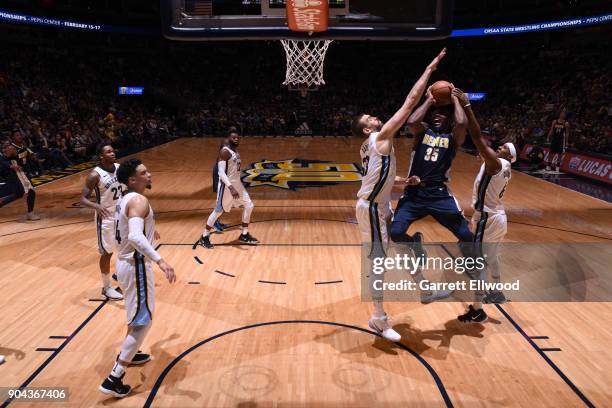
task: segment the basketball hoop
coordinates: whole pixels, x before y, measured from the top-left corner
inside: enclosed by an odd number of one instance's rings
[[[281,41],[285,51],[287,63],[286,68],[286,77],[283,85],[295,86],[299,89],[306,89],[326,84],[323,77],[325,55],[329,46],[333,40],[305,40],[283,39]]]

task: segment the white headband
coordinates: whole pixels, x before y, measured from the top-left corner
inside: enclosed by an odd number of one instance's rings
[[[517,152],[515,147],[513,143],[508,142],[503,145],[509,149],[511,156],[511,163],[514,163],[517,159]]]

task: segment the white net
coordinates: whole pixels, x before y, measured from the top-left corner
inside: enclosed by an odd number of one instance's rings
[[[285,50],[287,63],[286,70],[286,77],[283,83],[285,85],[304,87],[316,86],[325,84],[323,76],[325,55],[332,40],[301,40],[283,39],[281,42]]]

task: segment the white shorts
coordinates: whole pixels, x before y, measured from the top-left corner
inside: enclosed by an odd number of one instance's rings
[[[30,189],[34,189],[30,181],[22,169],[21,168],[16,171],[16,174],[24,190],[24,193],[27,194]]]
[[[252,202],[248,193],[242,184],[243,183],[232,183],[232,185],[237,191],[239,195],[239,199],[234,199],[228,187],[220,181],[217,196],[217,202],[215,210],[217,212],[225,211],[226,212],[230,212],[232,208],[239,207],[243,207],[252,206]]]
[[[117,278],[123,293],[128,326],[141,326],[149,324],[151,322],[155,304],[154,297],[154,279],[151,261],[146,261],[143,256],[135,252],[135,257],[129,260],[117,259],[116,264]]]
[[[379,244],[382,251],[386,250],[388,243],[388,225],[390,224],[393,214],[390,202],[384,203],[378,203],[365,200],[360,198],[357,203],[356,208],[356,217],[361,234],[362,243],[367,243],[372,245],[372,250],[379,249],[375,244]]]
[[[474,229],[475,242],[482,244],[482,255],[486,257],[487,267],[488,274],[492,277],[494,282],[499,282],[500,276],[500,263],[499,246],[507,231],[507,218],[505,213],[489,213],[476,211],[472,218]]]
[[[102,218],[104,217],[95,216],[96,224],[97,240],[98,244],[98,248],[100,255],[108,254],[112,254],[114,250],[115,242],[115,222],[114,217]]]
[[[471,221],[473,225],[474,235],[476,242],[501,242],[506,234],[507,232],[507,218],[505,213],[495,213],[475,211]]]

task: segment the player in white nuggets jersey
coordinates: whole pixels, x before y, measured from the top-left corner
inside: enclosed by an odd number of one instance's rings
[[[352,121],[352,132],[354,136],[367,138],[362,145],[360,152],[363,169],[362,185],[358,193],[358,201],[356,207],[356,215],[363,242],[368,244],[370,261],[378,257],[384,257],[388,239],[388,225],[391,221],[392,213],[390,202],[396,171],[396,161],[393,146],[393,140],[394,136],[404,124],[423,94],[430,76],[446,53],[445,48],[430,64],[411,90],[402,106],[386,124],[376,117],[366,114],[357,115]],[[375,310],[369,322],[369,326],[390,341],[398,341],[402,338],[389,324],[383,305],[382,291],[375,290],[373,283],[381,277],[373,273],[369,273],[370,290],[372,294]]]
[[[119,164],[115,163],[115,152],[110,142],[102,142],[97,148],[100,164],[94,168],[87,178],[81,194],[81,205],[95,210],[95,219],[98,247],[100,257],[99,264],[102,283],[102,296],[109,300],[120,300],[124,297],[111,286],[110,273],[110,262],[114,247],[115,231],[114,213],[116,204],[122,195],[123,186],[117,179],[116,174]],[[93,191],[97,200],[93,203],[89,198]]]
[[[506,143],[495,152],[481,136],[480,127],[471,108],[468,98],[460,89],[454,89],[453,94],[458,98],[466,113],[470,135],[484,162],[481,167],[474,183],[472,202],[474,213],[472,219],[475,245],[486,257],[487,266],[485,271],[481,271],[480,279],[487,280],[487,275],[491,275],[493,282],[500,282],[498,245],[503,239],[507,231],[507,220],[502,200],[511,176],[511,164],[517,160],[517,152],[515,146],[511,143]],[[486,320],[487,316],[482,307],[484,293],[476,291],[474,305],[470,305],[466,313],[458,317],[460,321],[470,323],[480,323]],[[484,303],[502,303],[506,301],[502,292],[490,292],[484,298]]]
[[[202,234],[198,241],[194,244],[194,249],[198,244],[209,249],[215,248],[210,241],[210,234],[214,229],[214,224],[224,211],[229,213],[233,207],[239,207],[243,208],[241,234],[239,238],[239,242],[249,245],[256,245],[260,242],[248,232],[248,228],[252,211],[254,207],[249,195],[241,181],[241,163],[240,156],[237,150],[240,142],[240,137],[237,132],[231,132],[228,138],[228,144],[222,147],[219,154],[218,165],[219,182],[218,186],[216,207],[209,217]]]
[[[138,351],[152,323],[152,317],[154,310],[154,292],[155,288],[153,276],[152,263],[156,262],[171,284],[176,280],[175,272],[171,266],[165,262],[153,246],[154,240],[160,237],[156,231],[153,210],[144,194],[145,190],[151,188],[151,175],[139,159],[130,159],[121,164],[117,172],[117,179],[127,186],[127,190],[117,205],[115,214],[117,253],[116,265],[118,280],[125,297],[128,331],[112,371],[99,388],[101,392],[120,398],[125,396],[130,392],[131,386],[123,384],[122,380],[128,365],[143,364],[150,360],[150,355]]]

